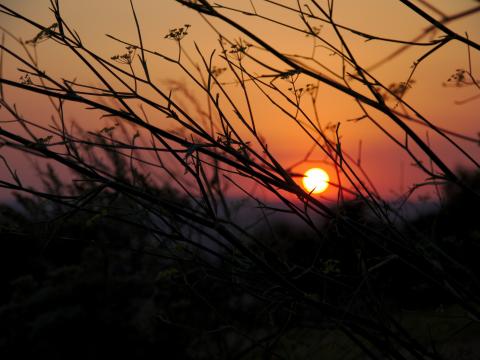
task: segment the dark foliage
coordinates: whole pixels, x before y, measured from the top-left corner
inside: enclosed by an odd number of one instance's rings
[[[247,294],[235,280],[228,284],[207,274],[192,262],[174,262],[153,256],[154,248],[147,254],[148,232],[107,218],[95,219],[82,213],[67,218],[59,216],[59,208],[48,202],[34,201],[26,197],[20,197],[16,207],[2,205],[0,264],[1,288],[0,325],[0,355],[8,359],[38,356],[54,359],[91,359],[112,357],[196,359],[222,358],[228,349],[245,346],[238,333],[263,329],[267,335],[290,317],[292,327],[310,321],[323,321],[320,315],[301,307],[289,312],[280,304],[265,304]],[[365,242],[333,221],[324,224],[322,241],[306,231],[283,224],[274,227],[275,240],[264,234],[264,241],[279,254],[283,264],[288,264],[297,285],[312,295],[333,303],[346,303],[351,300],[348,296],[365,278],[369,285],[358,293],[359,300],[352,304],[360,313],[370,306],[368,294],[373,289],[396,311],[430,308],[448,304],[452,300],[448,293],[434,286],[397,259],[392,259],[365,277],[365,272],[387,256],[385,249]],[[414,220],[408,225],[416,231],[427,233],[435,232],[438,247],[472,274],[470,294],[479,296],[475,283],[480,274],[477,266],[479,223],[472,214],[475,206],[470,197],[447,188],[443,205],[440,210]],[[365,210],[353,204],[340,211],[382,231],[381,227],[371,220]],[[322,270],[323,277],[311,272],[299,274],[312,263]],[[465,174],[464,178],[473,187],[478,188],[478,175]],[[222,271],[233,271],[225,264]],[[99,202],[110,200],[106,197],[95,200]],[[449,272],[461,271],[452,267]]]

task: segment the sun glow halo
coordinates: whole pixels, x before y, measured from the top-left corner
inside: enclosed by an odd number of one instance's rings
[[[330,178],[326,171],[320,168],[311,168],[305,172],[303,179],[303,185],[306,190],[310,193],[316,194],[324,192],[328,187]]]

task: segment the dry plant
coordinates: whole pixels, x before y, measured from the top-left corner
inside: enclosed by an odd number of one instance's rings
[[[402,214],[379,194],[360,161],[343,149],[341,123],[323,123],[317,111],[321,88],[340,92],[357,104],[360,115],[353,122],[372,122],[400,151],[405,152],[425,175],[425,182],[412,187],[404,196],[404,201],[421,187],[449,185],[479,202],[478,190],[465,181],[429,145],[420,131],[427,130],[443,139],[460,158],[478,170],[479,162],[461,145],[479,139],[439,127],[406,102],[404,95],[414,84],[414,73],[451,42],[463,43],[469,66],[456,72],[445,85],[480,87],[473,69],[472,54],[480,49],[467,35],[454,32],[448,25],[462,18],[478,14],[480,6],[450,16],[443,13],[428,1],[398,0],[428,23],[428,28],[413,39],[399,39],[366,33],[344,25],[335,15],[335,0],[284,1],[258,0],[229,5],[229,1],[175,0],[198,14],[218,35],[218,51],[207,53],[196,45],[192,53],[190,38],[195,29],[187,23],[164,34],[178,49],[175,57],[149,47],[143,40],[141,21],[131,0],[131,14],[137,30],[136,43],[108,35],[124,52],[106,58],[94,53],[63,17],[60,0],[51,0],[52,24],[42,24],[0,3],[1,14],[28,23],[35,35],[26,42],[4,28],[0,58],[14,61],[20,74],[16,77],[0,75],[0,102],[2,109],[0,145],[46,160],[57,169],[68,169],[74,175],[71,187],[48,182],[44,189],[26,187],[8,157],[0,156],[6,174],[0,181],[2,188],[34,195],[57,204],[52,214],[56,219],[88,214],[90,222],[105,219],[128,224],[150,234],[149,243],[141,248],[172,267],[166,275],[187,283],[197,292],[193,279],[218,283],[250,297],[243,305],[250,312],[268,314],[270,324],[254,331],[235,316],[235,309],[226,309],[217,328],[204,331],[236,335],[237,342],[225,345],[230,358],[245,358],[261,351],[266,358],[286,358],[278,346],[295,329],[316,329],[321,339],[341,332],[353,347],[372,359],[442,359],[434,344],[415,338],[396,317],[393,305],[383,300],[381,271],[392,266],[406,272],[405,276],[419,277],[459,304],[473,321],[479,321],[479,281],[471,270],[443,251],[432,239],[402,220]],[[334,206],[299,187],[293,167],[287,166],[268,148],[269,134],[259,131],[255,96],[272,106],[303,131],[312,147],[336,173],[338,194]],[[248,197],[260,215],[256,220],[268,230],[272,213],[299,219],[314,233],[315,245],[311,259],[294,260],[265,239],[275,237],[274,232],[261,233],[238,220],[238,202],[231,199],[229,189]],[[48,40],[74,55],[96,79],[98,85],[62,78],[42,70],[36,51]],[[268,23],[312,40],[311,54],[288,54],[277,48],[269,39],[242,25],[243,16],[258,24]],[[10,87],[43,96],[55,109],[51,124],[45,125],[24,117],[7,95]],[[404,82],[386,85],[374,76],[374,70],[396,59],[404,50],[413,48],[423,50]],[[370,67],[362,65],[349,44],[352,36],[368,42],[399,44],[399,48]],[[101,118],[97,131],[89,131],[66,120],[67,103],[81,104]],[[155,81],[151,69],[164,64],[175,65],[187,79],[187,83]],[[256,10],[268,6],[297,19],[297,25]],[[323,62],[319,52],[330,54],[340,66],[333,67]],[[369,217],[361,217],[350,207],[354,202],[367,211]],[[250,191],[252,184],[269,194],[265,198]],[[195,294],[214,309],[207,292]],[[333,244],[342,249],[341,255],[325,252]],[[402,136],[397,135],[387,121],[399,128]],[[477,101],[477,94],[461,102]]]

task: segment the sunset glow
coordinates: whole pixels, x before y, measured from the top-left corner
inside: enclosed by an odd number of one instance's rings
[[[0,0],[0,286],[0,317],[5,318],[0,337],[0,353],[18,354],[17,358],[90,358],[134,356],[140,360],[172,355],[168,358],[315,358],[480,359],[478,346],[480,309],[480,246],[480,20],[480,0],[195,0]]]
[[[316,194],[324,192],[328,188],[330,179],[328,173],[324,170],[320,168],[311,168],[305,172],[303,179],[303,185],[306,190],[310,193]]]

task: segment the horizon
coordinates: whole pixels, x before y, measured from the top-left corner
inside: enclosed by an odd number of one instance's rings
[[[359,162],[383,198],[393,199],[406,193],[413,186],[427,180],[404,151],[403,151],[367,120],[349,121],[359,116],[355,104],[320,86],[320,94],[316,107],[324,127],[340,125],[339,134],[343,151],[352,157],[352,163]],[[472,137],[478,138],[478,100],[455,106],[455,101],[467,99],[473,94],[467,87],[451,88],[442,86],[456,70],[467,65],[467,49],[459,45],[447,45],[448,50],[442,50],[416,71],[413,78],[415,82],[405,95],[406,100],[421,105],[420,112],[438,126]],[[303,173],[310,167],[324,167],[334,183],[338,183],[336,171],[326,157],[316,150],[306,158],[312,143],[297,126],[264,101],[257,103],[258,94],[252,89],[252,106],[255,110],[259,132],[266,139],[269,149],[280,161],[284,167],[294,172]],[[130,40],[135,32],[128,1],[116,2],[119,16],[113,16],[111,0],[100,3],[85,1],[81,3],[61,3],[65,16],[84,37],[84,42],[107,57],[122,52],[122,46],[104,35],[110,33]],[[186,49],[194,54],[193,41],[205,50],[205,54],[217,47],[214,34],[207,24],[198,21],[192,12],[173,2],[158,4],[136,4],[146,44],[154,49],[163,47],[173,54],[175,50],[173,41],[163,38],[170,29],[191,22],[190,32],[184,41]],[[361,31],[381,32],[394,18],[387,15],[393,12],[407,13],[405,7],[392,1],[370,1],[371,5],[353,5],[340,2],[337,8],[338,16],[346,26],[359,26]],[[68,79],[89,76],[78,62],[61,60],[67,53],[62,53],[50,40],[37,45],[41,66]],[[6,95],[26,118],[39,118],[39,125],[47,125],[52,114],[50,106],[39,97],[24,92],[6,88]],[[476,167],[433,132],[414,123],[409,123],[452,169],[465,168],[472,170]],[[411,64],[420,56],[409,49],[390,64],[382,65],[374,73],[386,82],[401,82],[407,79]],[[80,122],[85,129],[96,131],[107,125],[96,114],[81,109],[77,104],[68,105],[67,119]],[[374,42],[348,37],[353,43],[357,55],[368,64],[374,64],[387,51]],[[164,81],[178,81],[204,107],[203,98],[175,68],[164,64],[151,75]],[[3,2],[49,24],[52,20],[45,5],[48,1],[18,2],[9,0]],[[3,148],[2,153],[17,166],[17,171],[27,184],[38,185],[37,176],[27,162],[13,150]],[[392,28],[395,37],[407,40],[426,25],[421,17],[408,15],[405,21]],[[453,21],[452,26],[465,32],[474,40],[478,37],[480,26],[473,16],[468,16],[457,23]],[[24,39],[33,38],[35,32],[6,17],[3,26]],[[303,43],[278,42],[276,36],[268,39],[288,51],[308,51],[310,39],[304,36]],[[455,13],[469,7],[469,1],[452,3],[445,1],[436,5],[446,13]],[[459,144],[475,158],[480,157],[480,149],[475,142],[455,138]],[[397,140],[402,141],[402,130],[378,116],[378,120]],[[6,56],[4,76],[16,78],[21,75]],[[376,24],[354,17],[361,9],[380,22]],[[424,187],[413,196],[435,196],[434,187]],[[321,54],[322,59],[335,68],[339,64],[330,56]],[[93,11],[101,21],[90,21],[86,11]],[[269,25],[255,26],[260,33],[269,33]],[[324,195],[335,199],[336,193],[331,186]],[[286,31],[278,36],[293,40],[293,33]],[[233,12],[226,12],[241,21],[251,21]],[[388,44],[388,52],[402,47]],[[2,165],[0,172],[1,177],[9,176]],[[478,54],[472,52],[472,63],[476,62]],[[281,16],[281,11],[275,10],[271,16]],[[236,36],[231,30],[225,29],[229,35]],[[307,111],[313,110],[309,104],[305,104]],[[161,6],[163,11],[157,11],[156,6]],[[169,75],[162,75],[166,69]],[[0,196],[6,196],[3,189]],[[173,18],[183,19],[176,22]],[[66,179],[71,177],[64,173]]]

